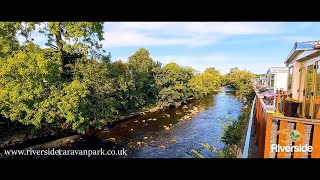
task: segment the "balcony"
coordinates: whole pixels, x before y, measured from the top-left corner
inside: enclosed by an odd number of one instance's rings
[[[256,95],[253,103],[252,110],[247,132],[243,154],[243,158],[320,158],[320,120],[282,116],[278,116],[276,112],[283,108],[283,104],[280,104],[280,97],[279,95],[276,101],[276,106],[270,105],[266,105],[262,95],[256,89]],[[312,146],[312,152],[302,152],[294,148]],[[291,147],[286,150],[275,150],[276,147]]]

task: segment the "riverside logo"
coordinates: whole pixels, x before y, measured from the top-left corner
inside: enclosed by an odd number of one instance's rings
[[[300,146],[302,145],[296,146],[281,146],[278,144],[272,144],[271,147],[271,151],[274,152],[312,152],[313,148],[312,146],[306,145]],[[278,140],[285,143],[287,142],[291,139],[292,142],[296,142],[300,140],[301,136],[300,132],[298,130],[285,129],[277,131],[277,134],[281,135],[285,135],[279,137],[284,137]]]

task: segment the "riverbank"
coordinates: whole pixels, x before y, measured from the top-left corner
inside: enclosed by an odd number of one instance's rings
[[[137,113],[135,117],[122,119],[111,126],[105,126],[99,130],[93,129],[90,133],[83,135],[70,136],[51,140],[46,142],[39,142],[26,147],[21,146],[13,149],[44,148],[48,148],[52,147],[66,149],[119,149],[124,148],[128,150],[128,158],[175,158],[179,157],[186,158],[195,158],[194,154],[192,154],[191,149],[196,148],[201,150],[201,143],[209,143],[220,149],[225,145],[220,140],[223,127],[221,123],[218,119],[225,121],[224,117],[229,116],[236,118],[241,112],[242,102],[231,89],[225,88],[222,92],[214,95],[210,95],[197,100],[192,100],[185,104],[177,108],[157,109],[150,107],[150,109],[142,112]],[[96,158],[122,158],[120,157],[97,157]],[[75,157],[62,157],[65,158],[77,158]],[[61,157],[51,157],[54,158],[63,158]]]
[[[191,99],[187,101],[189,102],[183,103],[182,104],[182,105],[178,107],[166,107],[152,106],[149,108],[144,108],[147,109],[139,112],[135,112],[125,116],[121,116],[113,119],[107,120],[101,120],[100,122],[105,125],[103,125],[102,128],[105,127],[112,127],[119,123],[126,121],[126,120],[130,119],[150,113],[161,111],[165,111],[170,109],[173,108],[177,109],[178,108],[182,107],[186,108],[186,105],[192,101],[198,100],[200,99]],[[219,87],[218,89],[214,90],[214,92],[207,95],[208,96],[212,95],[217,94],[222,91],[223,87]],[[92,129],[90,129],[84,134],[89,135],[92,133]],[[182,119],[189,119],[191,118],[187,116]],[[194,113],[198,110],[196,109],[192,112],[190,113]]]
[[[0,149],[1,153],[4,149],[24,149],[32,147],[36,147],[39,148],[52,146],[53,147],[65,146],[68,143],[72,143],[80,139],[78,138],[71,141],[64,141],[64,139],[73,139],[72,137],[78,133],[68,130],[54,129],[48,128],[35,130],[32,126],[23,126],[17,123],[10,128],[11,129],[6,129],[6,127],[1,126],[0,143]],[[179,107],[175,108],[170,108],[150,107],[149,109],[139,112],[133,113],[127,116],[123,116],[110,120],[102,122],[106,124],[100,130],[98,129],[91,128],[83,135],[77,135],[81,137],[86,136],[94,136],[99,138],[99,133],[101,130],[111,128],[128,120],[142,116],[147,114],[159,112],[160,113],[164,113],[166,117],[170,118],[170,115],[167,114],[166,113],[174,109],[179,109],[186,110],[186,114],[179,118],[179,121],[189,120],[194,115],[204,110],[203,108],[197,107],[193,107],[192,109],[188,109],[189,104],[196,100],[190,100],[188,103],[184,104]],[[173,125],[168,125],[164,126],[163,125],[163,129],[168,131],[174,127]],[[110,142],[110,137],[109,139],[105,139]],[[146,122],[150,120],[147,119]],[[63,141],[64,143],[60,143]]]
[[[241,114],[239,116],[236,121],[233,121],[231,125],[228,126],[224,133],[222,137],[222,141],[227,145],[219,152],[221,152],[221,156],[229,158],[242,158],[242,152],[244,148],[245,140],[246,133],[249,120],[251,111],[252,103],[251,95],[250,94],[246,97],[249,98],[244,105],[243,105]]]

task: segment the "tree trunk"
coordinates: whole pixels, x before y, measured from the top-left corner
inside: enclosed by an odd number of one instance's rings
[[[62,37],[61,33],[62,29],[61,27],[61,23],[59,23],[59,29],[60,29],[56,35],[55,34],[56,42],[57,46],[58,54],[60,58],[62,69],[63,73],[62,71],[63,78],[64,76],[66,72],[65,71],[65,67],[66,63],[65,61],[63,48]]]

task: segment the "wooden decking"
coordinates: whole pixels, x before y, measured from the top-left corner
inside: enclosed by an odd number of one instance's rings
[[[254,106],[253,111],[255,112],[251,115],[253,116],[252,125],[250,131],[250,143],[247,158],[320,158],[320,120],[314,119],[310,119],[290,117],[281,117],[273,116],[274,110],[275,112],[275,107],[266,105],[265,104],[262,99],[263,97],[256,90],[256,100],[253,105]],[[297,146],[312,146],[313,149],[312,152],[293,152],[289,151],[279,152],[272,151],[271,145],[290,146],[288,147]],[[291,135],[293,131],[301,135],[295,142]]]
[[[258,147],[255,142],[255,139],[254,126],[252,126],[251,131],[250,137],[251,135],[250,142],[249,150],[248,154],[248,158],[258,158]]]

